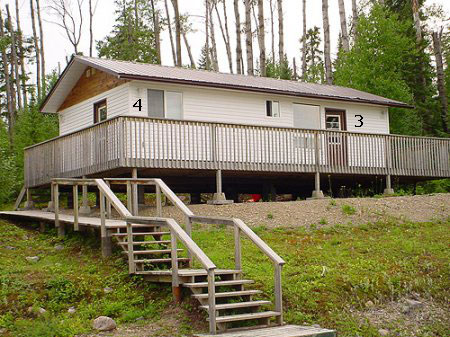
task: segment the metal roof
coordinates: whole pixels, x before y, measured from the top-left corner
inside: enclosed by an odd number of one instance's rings
[[[42,105],[42,112],[52,112],[56,111],[68,93],[67,89],[73,87],[76,82],[76,72],[81,76],[80,70],[84,70],[86,66],[93,67],[123,79],[157,81],[162,82],[195,85],[209,87],[248,91],[303,97],[355,102],[395,107],[411,108],[412,106],[404,103],[354,89],[345,87],[268,78],[264,77],[229,74],[210,71],[181,68],[124,61],[111,60],[82,56],[74,56],[56,84]],[[65,97],[52,98],[57,92]],[[62,92],[67,91],[65,96]]]

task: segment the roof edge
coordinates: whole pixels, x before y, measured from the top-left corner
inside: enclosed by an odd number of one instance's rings
[[[307,98],[320,99],[359,103],[363,103],[382,106],[413,109],[416,108],[412,105],[400,102],[385,103],[373,100],[354,98],[348,98],[325,95],[305,94],[293,91],[285,91],[273,89],[265,89],[245,86],[214,83],[203,81],[198,81],[179,79],[172,79],[141,75],[130,75],[125,73],[121,73],[117,75],[124,79],[135,80],[152,81],[165,83],[182,84],[187,84],[200,85],[215,88],[236,90],[253,92],[277,94],[287,96],[291,96]]]

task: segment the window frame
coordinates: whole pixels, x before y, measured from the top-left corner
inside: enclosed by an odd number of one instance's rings
[[[266,117],[271,118],[280,118],[281,116],[281,111],[280,102],[275,100],[266,100]],[[274,115],[274,104],[275,102],[278,107],[277,115]]]
[[[94,103],[93,106],[93,119],[94,125],[102,122],[108,119],[108,113],[107,102],[107,98],[103,99]],[[104,119],[101,119],[101,114],[100,110],[103,106],[106,110],[106,115]]]

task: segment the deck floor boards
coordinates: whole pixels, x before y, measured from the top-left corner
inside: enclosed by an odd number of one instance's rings
[[[235,332],[231,332],[215,335],[204,334],[200,334],[194,335],[197,337],[218,337],[216,336],[225,337],[309,337],[336,337],[336,332],[332,330],[325,329],[306,326],[286,325],[284,326],[279,326],[275,327],[265,328]]]
[[[19,217],[31,219],[38,221],[48,221],[55,222],[55,214],[51,212],[46,212],[38,210],[28,210],[26,211],[10,211],[0,212],[0,217]],[[101,219],[97,217],[89,217],[79,216],[79,225],[97,228],[101,228]],[[106,219],[106,227],[112,229],[119,228],[121,227],[126,228],[126,222],[122,220],[118,220]],[[65,223],[74,224],[74,216],[66,214],[59,214],[59,220]]]

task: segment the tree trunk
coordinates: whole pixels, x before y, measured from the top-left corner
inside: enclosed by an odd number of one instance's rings
[[[218,20],[221,33],[226,48],[227,58],[228,60],[230,73],[233,73],[233,66],[231,50],[230,42],[229,38],[229,34],[227,30],[226,18],[226,9],[225,0],[223,3],[224,9],[224,13],[225,27],[222,21],[217,7],[217,3],[213,3]]]
[[[262,0],[258,0],[258,20],[259,26],[258,37],[258,41],[260,52],[259,61],[260,59],[260,75],[264,77],[266,76],[266,60],[265,33],[264,12],[264,1]]]
[[[36,0],[37,18],[38,18],[39,30],[40,40],[39,38],[40,45],[39,50],[41,58],[41,83],[42,95],[46,95],[46,67],[44,51],[44,35],[42,22],[41,15],[40,0]]]
[[[250,75],[254,75],[253,58],[253,37],[251,23],[251,0],[245,0],[245,27],[246,43],[247,65],[247,74]]]
[[[35,14],[33,0],[30,0],[30,6],[31,16],[32,26],[34,45],[35,49],[36,67],[36,77],[37,95],[39,100],[42,96],[41,83],[41,64],[40,60],[41,56],[39,48],[39,43],[36,29],[35,18]]]
[[[23,109],[22,95],[20,79],[19,66],[17,54],[17,46],[15,34],[15,30],[12,24],[12,19],[10,13],[9,6],[10,5],[6,4],[7,20],[8,28],[10,32],[11,38],[11,55],[12,61],[11,59],[12,72],[14,76],[15,83],[17,91],[16,92],[17,95],[18,109],[21,110]]]
[[[344,51],[348,52],[350,49],[349,43],[349,39],[347,27],[346,14],[345,9],[344,0],[338,0],[339,6],[340,21],[341,29],[342,40],[342,44]]]
[[[161,52],[160,33],[160,26],[159,15],[157,11],[156,10],[154,0],[151,0],[152,14],[155,38],[155,47],[157,58],[157,63],[161,65]]]
[[[26,84],[27,76],[25,66],[25,62],[24,58],[25,52],[23,45],[23,34],[21,29],[19,7],[18,0],[15,1],[16,11],[16,15],[17,33],[17,38],[19,49],[19,54],[21,73],[22,90],[23,102],[24,107],[28,106],[27,93],[27,82]]]
[[[93,55],[93,15],[92,0],[89,0],[89,25],[90,39],[89,52],[89,56],[92,57]]]
[[[418,0],[412,0],[412,9],[413,15],[414,25],[416,32],[416,40],[419,45],[422,41],[422,35],[421,24],[419,14],[419,7]]]
[[[215,71],[219,71],[217,48],[217,46],[215,36],[215,29],[213,15],[213,6],[215,5],[210,3],[209,10],[210,10],[209,17],[210,28],[211,46],[212,64],[213,68]]]
[[[273,0],[270,0],[270,4],[271,20],[271,46],[272,60],[275,64],[275,42],[274,23],[274,11]]]
[[[134,4],[135,20],[135,29],[137,33],[139,26],[139,15],[138,4],[138,0],[134,0]]]
[[[279,59],[280,65],[284,60],[284,24],[283,19],[284,21],[283,14],[283,5],[282,0],[278,0],[278,8],[279,34]]]
[[[324,56],[325,62],[326,80],[327,84],[331,85],[333,81],[332,72],[331,56],[330,43],[330,30],[328,14],[328,0],[322,0],[323,27],[324,33]]]
[[[293,61],[293,78],[291,78],[295,81],[299,80],[298,79],[297,68],[296,63],[296,59],[294,56]]]
[[[206,39],[205,43],[206,55],[206,70],[210,70],[211,68],[211,60],[210,56],[211,56],[210,50],[209,37],[209,24],[210,16],[209,18],[210,12],[210,8],[209,10],[210,5],[209,0],[205,0],[205,35]]]
[[[181,39],[181,26],[179,10],[178,4],[178,0],[172,0],[172,2],[175,14],[175,19],[176,39],[177,59],[177,65],[178,67],[182,67],[182,60]]]
[[[303,20],[303,29],[302,46],[303,50],[302,51],[302,80],[304,81],[306,80],[307,64],[307,52],[306,47],[307,49],[307,43],[306,39],[307,35],[307,31],[306,12],[306,0],[303,0],[303,6],[302,10]]]
[[[173,39],[173,35],[171,22],[169,9],[168,6],[167,0],[165,0],[165,8],[166,12],[168,29],[171,46],[172,54],[174,65],[177,65],[177,59],[174,42]]]
[[[358,15],[357,2],[356,0],[352,0],[352,28],[353,36],[356,37],[356,31],[358,23]]]
[[[441,121],[443,130],[446,134],[449,131],[447,118],[448,114],[448,104],[446,88],[445,84],[444,71],[441,43],[442,31],[439,33],[435,31],[432,35],[433,37],[433,46],[434,50],[436,67],[437,77],[437,83],[440,101],[441,101]]]
[[[192,69],[196,69],[195,59],[194,58],[192,52],[191,47],[188,41],[186,34],[186,32],[182,32],[183,39],[188,53]]]
[[[13,145],[14,143],[13,130],[14,132],[15,118],[15,108],[12,101],[11,85],[10,80],[9,65],[6,48],[0,43],[1,48],[1,52],[5,82],[5,86],[8,112],[7,116],[8,122],[8,128],[10,144]],[[5,38],[4,26],[4,22],[1,11],[0,9],[0,38]]]
[[[243,68],[241,65],[242,59],[242,55],[241,34],[241,24],[240,19],[239,4],[239,0],[234,0],[235,25],[236,35],[236,68],[237,74],[242,74],[244,73]]]

